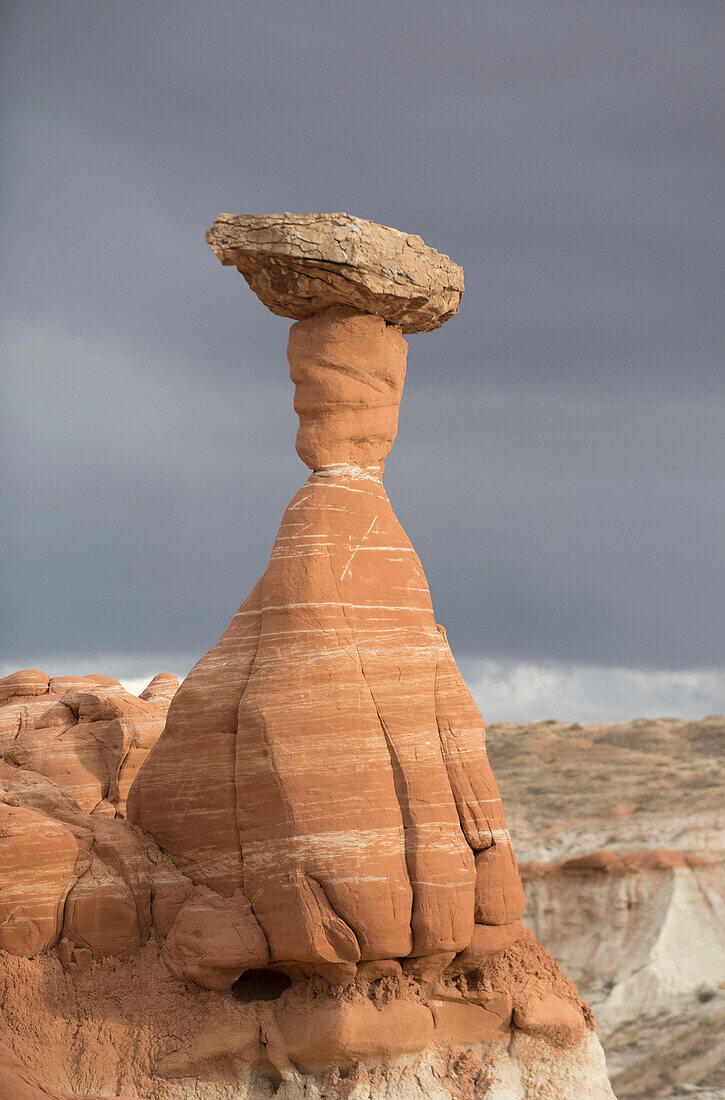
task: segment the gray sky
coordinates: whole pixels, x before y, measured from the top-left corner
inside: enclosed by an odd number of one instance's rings
[[[6,0],[2,10],[3,285],[3,665],[141,676],[168,665],[182,673],[216,639],[265,566],[283,509],[307,473],[293,451],[296,425],[285,356],[288,323],[268,313],[233,270],[222,268],[203,241],[216,213],[342,210],[414,232],[464,266],[467,286],[460,314],[437,333],[412,337],[400,430],[386,473],[387,490],[424,563],[438,614],[466,671],[488,691],[486,675],[510,684],[512,669],[591,669],[601,678],[621,668],[655,677],[670,669],[710,688],[689,709],[725,709],[724,571],[725,389],[722,359],[722,3],[699,0],[508,0],[206,1]]]

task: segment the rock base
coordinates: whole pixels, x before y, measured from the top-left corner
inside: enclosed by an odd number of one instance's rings
[[[421,983],[403,974],[366,972],[345,989],[335,989],[319,978],[293,980],[273,970],[250,972],[230,991],[202,990],[185,985],[169,973],[152,941],[131,959],[94,962],[86,971],[66,972],[55,952],[31,959],[0,954],[0,1045],[21,1061],[28,1076],[49,1089],[37,1096],[120,1095],[148,1100],[297,1100],[345,1100],[464,1097],[497,1100],[594,1100],[613,1097],[600,1047],[585,1007],[554,965],[533,959],[533,940],[524,940],[472,973]],[[520,981],[523,962],[531,968],[531,982]]]

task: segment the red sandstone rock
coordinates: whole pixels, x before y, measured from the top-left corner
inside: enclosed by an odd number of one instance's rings
[[[520,865],[523,882],[539,881],[551,877],[571,875],[576,876],[602,875],[611,876],[631,875],[652,871],[665,871],[682,868],[708,867],[709,861],[693,854],[671,849],[651,849],[644,852],[636,852],[619,857],[612,851],[602,850],[558,862],[546,863],[527,862]]]
[[[205,887],[199,887],[189,896],[180,909],[172,925],[164,946],[164,958],[171,971],[182,980],[190,980],[209,989],[229,989],[244,970],[265,966],[269,959],[269,952],[264,935],[255,918],[248,900],[240,890],[230,898],[224,898]]]
[[[710,865],[709,861],[694,854],[671,849],[652,849],[645,852],[633,853],[621,857],[619,862],[624,873],[635,873],[651,871],[667,871],[673,869],[706,867]]]
[[[504,951],[524,936],[524,930],[519,920],[506,925],[498,926],[475,924],[470,942],[464,951],[457,955],[449,967],[451,973],[464,973],[482,966],[491,956]]]
[[[25,807],[0,803],[0,948],[14,954],[32,956],[46,950],[57,942],[63,918],[64,904],[75,879],[74,871],[79,850],[76,838],[68,827],[44,813]]]
[[[305,1071],[332,1065],[349,1066],[359,1062],[381,1063],[391,1056],[423,1050],[433,1038],[433,1020],[430,1010],[419,1002],[400,1000],[378,1007],[367,1001],[343,1001],[322,1003],[312,1013],[307,1004],[282,1006],[277,1013],[277,1023],[287,1056]]]
[[[490,1003],[478,1004],[461,996],[442,998],[438,997],[431,1003],[434,1019],[434,1040],[440,1043],[451,1043],[465,1048],[482,1043],[506,1040],[509,1034],[511,1015],[510,1001],[505,998],[491,999]]]
[[[173,674],[165,672],[157,674],[140,694],[140,698],[157,706],[166,713],[171,701],[179,686],[178,678]]]
[[[75,679],[75,684],[61,696],[48,695],[46,704],[33,715],[23,714],[13,717],[14,735],[4,754],[9,762],[46,775],[64,789],[88,812],[103,811],[103,802],[122,817],[125,813],[126,796],[137,771],[163,729],[164,715],[158,707],[125,692],[116,681],[100,676]],[[63,686],[74,678],[65,677]]]
[[[617,862],[617,856],[613,851],[603,850],[571,858],[564,861],[561,865],[562,872],[577,874],[590,871],[609,871]]]
[[[515,1024],[520,1030],[533,1035],[555,1035],[559,1033],[575,1034],[586,1030],[587,1023],[580,1009],[573,1003],[552,992],[547,992],[543,996],[526,999],[514,1009],[513,1018]]]
[[[112,955],[125,957],[135,952],[147,938],[151,928],[151,876],[146,847],[131,828],[115,821],[93,819],[93,845],[88,864],[80,875],[67,900],[62,934],[72,945],[89,950],[95,959]]]
[[[401,969],[406,976],[425,983],[434,982],[450,965],[456,957],[454,952],[443,952],[436,954],[413,956],[403,959]]]
[[[91,674],[83,676],[64,676],[51,678],[49,682],[49,691],[54,694],[61,695],[68,691],[76,691],[93,690],[99,687],[110,688],[110,687],[121,688],[119,681],[102,674]]]
[[[286,509],[267,571],[218,644],[195,667],[172,701],[165,731],[139,773],[129,798],[129,816],[154,836],[193,880],[227,896],[242,887],[265,933],[273,961],[345,967],[360,960],[455,953],[469,945],[475,919],[506,925],[520,916],[524,900],[497,789],[487,761],[482,719],[456,668],[443,632],[437,627],[423,570],[391,507],[380,480],[381,466],[394,438],[405,367],[405,345],[398,331],[377,318],[334,309],[293,326],[288,352],[300,419],[298,451],[315,472]]]
[[[171,702],[163,736],[157,741],[128,795],[128,817],[154,836],[160,847],[171,855],[182,871],[195,881],[229,896],[242,885],[242,859],[236,817],[236,791],[234,779],[239,701],[249,674],[258,644],[260,584],[246,600],[219,641],[194,667]]]
[[[152,915],[154,928],[163,936],[167,935],[179,910],[194,888],[193,883],[181,873],[171,859],[159,852],[158,856],[150,852],[153,857],[153,866],[151,871],[152,885]]]
[[[28,698],[49,693],[49,678],[47,674],[35,669],[25,669],[11,674],[0,679],[0,705],[4,705],[11,700],[21,698]]]
[[[506,925],[520,917],[525,903],[523,888],[509,838],[504,841],[496,841],[488,848],[476,853],[476,872],[475,919],[477,923],[492,925]]]
[[[13,954],[33,955],[54,945],[61,935],[68,946],[67,957],[71,959],[74,948],[88,953],[88,959],[113,955],[128,956],[146,940],[151,926],[151,904],[155,871],[163,880],[165,859],[159,852],[151,862],[150,844],[127,822],[84,814],[76,802],[45,776],[0,762],[0,919],[0,946]]]
[[[295,383],[294,407],[300,422],[296,443],[298,455],[313,470],[338,464],[380,468],[397,434],[399,406],[406,372],[407,343],[396,328],[387,325],[382,318],[338,307],[291,327],[288,350],[291,380]]]
[[[43,713],[58,696],[48,692],[49,677],[45,673],[30,669],[14,673],[0,680],[0,756],[4,755],[14,744],[19,735],[32,728],[35,718]]]

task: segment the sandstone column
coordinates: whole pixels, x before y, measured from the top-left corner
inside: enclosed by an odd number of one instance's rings
[[[285,511],[267,570],[215,646],[198,662],[172,701],[164,733],[145,762],[128,796],[128,816],[153,835],[197,886],[238,902],[239,920],[262,928],[272,963],[298,963],[324,973],[368,960],[451,955],[470,946],[476,925],[505,926],[519,919],[524,899],[497,788],[486,755],[483,722],[455,664],[442,627],[437,626],[423,569],[388,500],[382,481],[384,462],[395,438],[406,367],[405,333],[431,331],[456,313],[463,290],[462,269],[415,237],[340,213],[251,217],[219,216],[206,238],[223,264],[235,266],[272,312],[293,318],[288,354],[299,422],[296,451],[313,472]]]

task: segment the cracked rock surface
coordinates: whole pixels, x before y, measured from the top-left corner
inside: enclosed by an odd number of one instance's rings
[[[333,306],[346,306],[378,316],[408,333],[432,331],[440,326],[457,312],[464,289],[463,270],[446,256],[427,246],[420,237],[343,213],[236,215],[221,213],[207,232],[207,242],[223,265],[236,266],[254,292],[273,313],[300,321]]]

